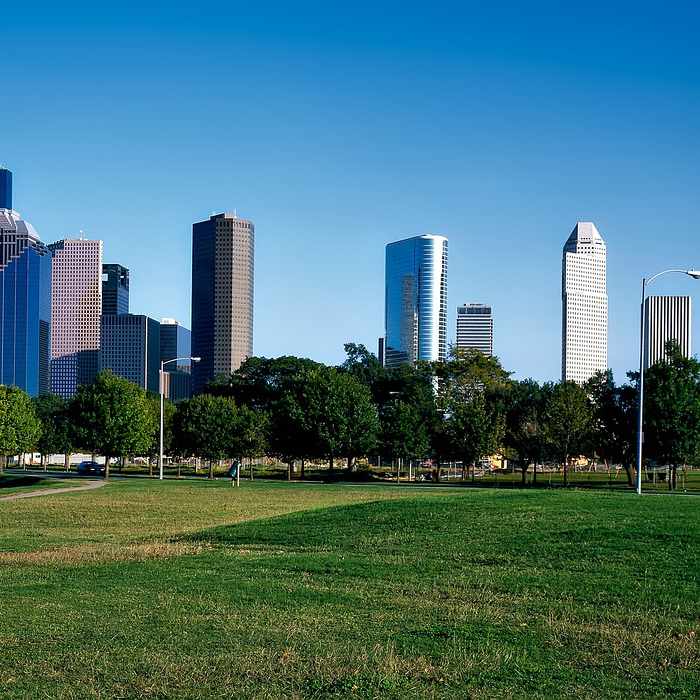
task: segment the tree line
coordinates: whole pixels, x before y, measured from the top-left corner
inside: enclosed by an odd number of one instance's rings
[[[584,385],[513,379],[496,358],[452,348],[446,361],[386,368],[363,345],[346,344],[346,359],[340,366],[328,366],[302,357],[249,357],[237,371],[212,382],[204,393],[175,405],[165,401],[164,434],[165,454],[175,457],[198,457],[209,463],[209,476],[217,460],[272,455],[291,466],[301,462],[302,475],[307,460],[326,460],[331,471],[341,468],[355,470],[359,458],[378,457],[384,460],[429,460],[436,465],[457,461],[473,475],[476,466],[491,454],[500,453],[521,469],[523,483],[531,466],[537,479],[537,466],[549,461],[562,465],[566,485],[572,459],[584,456],[624,467],[631,485],[636,448],[637,373],[629,372],[624,383],[617,385],[610,371],[598,373]],[[80,387],[70,402],[48,394],[33,400],[16,387],[0,386],[0,452],[3,464],[9,456],[37,450],[43,455],[81,451],[105,456],[108,476],[110,459],[127,455],[158,456],[159,398],[108,372],[101,372],[92,384]],[[645,453],[649,461],[670,467],[669,487],[675,487],[678,466],[700,464],[700,362],[683,356],[675,343],[669,343],[665,360],[646,370]]]

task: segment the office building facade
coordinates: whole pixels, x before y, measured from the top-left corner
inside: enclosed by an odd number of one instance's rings
[[[129,270],[118,264],[103,264],[102,269],[102,315],[110,315],[125,314],[129,313]]]
[[[209,381],[220,375],[227,375],[239,368],[241,364],[253,351],[254,255],[254,226],[252,222],[229,213],[215,215],[193,225],[192,276],[192,354],[202,359],[192,367],[193,393],[201,392]]]
[[[11,188],[11,172],[0,169],[0,202],[9,206],[0,208],[0,383],[17,386],[32,396],[47,393],[50,389],[51,283],[51,254],[47,246],[43,244],[33,226],[21,218],[20,214],[12,209]],[[8,178],[2,173],[9,173],[9,191],[7,187]]]
[[[160,329],[160,361],[169,363],[164,366],[164,389],[165,397],[175,402],[189,398],[192,394],[191,379],[191,365],[189,360],[180,360],[176,362],[169,362],[177,358],[189,358],[191,354],[191,332],[175,320],[166,318],[161,320]]]
[[[387,367],[419,361],[433,361],[446,359],[447,349],[447,238],[439,235],[426,234],[395,242],[386,246],[385,271],[385,327],[384,362]]]
[[[653,295],[646,298],[645,303],[644,354],[644,365],[645,369],[665,358],[666,344],[671,340],[676,340],[684,357],[692,357],[692,301],[690,296],[667,296]]]
[[[160,349],[160,323],[144,315],[124,314],[102,315],[101,327],[100,369],[110,370],[116,375],[128,380],[153,393],[159,393]]]
[[[491,306],[478,303],[471,303],[457,307],[456,330],[456,347],[467,350],[477,350],[488,356],[493,356],[493,315]]]
[[[79,386],[93,381],[98,370],[101,328],[100,322],[102,307],[102,260],[103,242],[98,240],[64,239],[48,246],[52,253],[51,310],[51,391],[65,398],[72,397]]]
[[[583,383],[599,371],[605,371],[608,367],[608,306],[606,272],[607,257],[606,244],[594,224],[589,222],[578,222],[564,245],[562,265],[562,380]]]
[[[12,186],[13,179],[11,171],[5,168],[0,168],[0,209],[12,210],[13,205]]]

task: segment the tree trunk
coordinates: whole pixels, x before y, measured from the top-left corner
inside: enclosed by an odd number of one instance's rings
[[[532,485],[534,486],[536,485],[537,469],[537,461],[536,459],[533,463],[533,474]]]
[[[332,453],[331,452],[329,459],[329,469],[332,475],[333,472],[334,474],[334,457]]]
[[[305,476],[305,460],[303,457],[301,460],[301,470],[300,477],[302,481],[304,480]]]
[[[149,477],[153,478],[153,468],[152,459],[149,455],[148,459]]]
[[[181,477],[181,461],[182,460],[178,459],[177,470],[177,478],[180,479]]]
[[[0,473],[1,475],[4,471],[6,463],[6,456],[2,455],[0,457]]]
[[[630,464],[624,462],[623,466],[626,474],[628,487],[632,487],[634,485],[633,481],[632,472]]]
[[[521,470],[522,474],[521,475],[521,482],[522,486],[526,486],[526,477],[528,466],[527,462],[526,461]]]
[[[65,452],[67,453],[64,453],[64,469],[66,472],[70,472],[70,459],[71,455],[69,452]]]
[[[214,460],[210,459],[209,462],[209,466],[208,479],[213,480],[214,478],[214,470],[213,463],[214,465]]]
[[[105,455],[105,477],[104,475],[105,480],[108,480],[110,475],[110,459],[109,455]]]
[[[287,478],[288,482],[292,480],[292,466],[293,460],[288,460]]]
[[[568,454],[566,454],[565,457],[563,467],[563,475],[564,487],[568,487]]]
[[[354,471],[355,457],[348,456],[347,459],[347,468],[350,472]]]

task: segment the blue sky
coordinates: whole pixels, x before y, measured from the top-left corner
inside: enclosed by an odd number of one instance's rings
[[[428,231],[449,236],[450,339],[454,336],[454,308],[462,302],[490,302],[494,307],[496,353],[516,375],[555,380],[560,374],[560,249],[577,220],[593,220],[608,244],[609,361],[618,376],[637,363],[639,278],[670,266],[700,266],[700,52],[695,41],[700,12],[689,4],[591,3],[562,12],[561,3],[503,3],[486,10],[483,3],[209,3],[17,4],[4,8],[0,160],[15,172],[15,205],[48,242],[83,231],[105,241],[105,260],[130,267],[132,312],[175,317],[190,325],[191,223],[233,208],[256,224],[255,353],[267,355],[298,354],[329,362],[341,361],[344,341],[364,342],[373,350],[383,329],[384,244]],[[697,312],[700,284],[671,276],[655,285],[657,293],[693,293]]]

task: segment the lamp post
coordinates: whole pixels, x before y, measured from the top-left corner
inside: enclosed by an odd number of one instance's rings
[[[193,363],[199,362],[202,359],[199,357],[177,357],[165,361],[161,361],[160,366],[160,410],[159,433],[159,479],[163,481],[164,477],[163,452],[164,450],[164,366],[170,363],[183,360],[188,360]]]
[[[636,488],[637,494],[641,495],[642,491],[643,434],[644,372],[644,335],[646,323],[646,311],[645,307],[646,291],[646,287],[652,283],[660,276],[670,273],[678,273],[687,275],[695,279],[700,279],[700,270],[694,269],[669,269],[658,273],[648,278],[642,278],[641,298],[640,329],[640,354],[639,377],[639,398],[637,444],[637,459]]]

